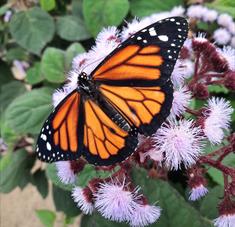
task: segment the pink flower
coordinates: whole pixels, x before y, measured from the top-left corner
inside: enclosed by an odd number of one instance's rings
[[[229,33],[227,29],[223,28],[218,28],[218,29],[214,31],[213,38],[214,38],[216,43],[220,45],[225,45],[229,42],[231,38],[231,34]]]
[[[153,148],[144,153],[142,152],[139,153],[140,157],[140,162],[142,162],[143,163],[148,156],[153,160],[156,161],[160,162],[163,161],[164,157],[163,159],[163,155],[162,152],[159,151],[155,148]]]
[[[207,10],[207,8],[201,5],[191,5],[187,10],[187,16],[190,17],[200,19],[202,18],[204,14]]]
[[[198,43],[204,43],[208,42],[209,43],[208,39],[206,37],[206,33],[199,32],[196,37],[193,38],[193,42]]]
[[[177,121],[173,120],[168,123],[164,123],[160,129],[156,133],[154,136],[157,146],[160,152],[162,152],[165,156],[165,165],[170,169],[174,169],[176,170],[180,168],[181,163],[188,167],[195,163],[202,151],[202,144],[203,136],[201,136],[201,128],[193,126],[193,121],[189,121],[185,120]]]
[[[171,16],[183,16],[185,11],[185,8],[179,5],[180,6],[177,6],[173,7],[173,8],[170,13],[171,13]]]
[[[185,87],[180,87],[174,91],[173,96],[174,97],[173,100],[171,115],[169,116],[174,117],[179,116],[184,113],[187,106],[189,105],[191,97],[191,92]]]
[[[84,214],[92,214],[93,210],[94,212],[94,207],[92,201],[92,194],[89,188],[87,188],[83,189],[79,187],[75,187],[72,191],[72,196],[74,200],[74,202],[76,202],[78,207],[81,209]]]
[[[76,176],[74,172],[71,167],[70,161],[59,161],[55,163],[55,164],[57,168],[57,174],[62,183],[69,184],[69,183],[73,183],[75,182]]]
[[[147,205],[136,204],[133,214],[130,219],[129,222],[131,226],[147,226],[157,221],[157,219],[159,219],[161,212],[161,208],[157,206],[154,206],[146,204]]]
[[[228,197],[225,197],[219,205],[219,217],[214,220],[214,225],[217,227],[234,227],[235,221],[235,201]]]
[[[150,23],[152,23],[147,20],[141,19],[143,20],[139,20],[136,18],[132,20],[132,22],[127,23],[127,24],[126,28],[125,26],[121,34],[122,40],[123,41],[125,40],[137,32],[149,25]]]
[[[220,48],[218,51],[222,56],[223,57],[225,58],[228,64],[230,70],[235,71],[235,49],[229,46],[225,46],[222,50]]]
[[[100,186],[97,191],[94,195],[95,201],[95,205],[96,209],[100,212],[102,216],[106,218],[111,220],[120,222],[128,220],[130,220],[132,216],[134,208],[136,205],[135,199],[136,199],[138,190],[130,191],[125,189],[125,182],[121,183],[112,181],[112,182],[101,183]]]
[[[231,22],[228,26],[227,28],[231,34],[235,35],[235,23],[233,22]]]
[[[87,53],[81,53],[83,54],[78,54],[77,56],[73,58],[72,64],[72,68],[75,70],[79,70],[77,71],[82,72],[82,70],[81,70],[83,67],[84,65],[85,67],[88,60],[88,56]]]
[[[207,9],[203,15],[202,17],[204,21],[208,22],[212,22],[216,20],[218,15],[218,12],[215,10]]]
[[[216,144],[220,143],[223,139],[224,135],[224,130],[228,130],[231,120],[231,114],[233,113],[233,109],[230,104],[229,102],[222,98],[218,98],[212,97],[212,98],[208,100],[208,103],[206,107],[206,111],[203,113],[206,118],[204,122],[204,128],[203,130],[206,136],[209,140],[211,143]]]
[[[191,189],[190,193],[189,200],[194,201],[195,201],[201,198],[202,197],[203,197],[208,193],[208,189],[202,184],[195,186]]]
[[[233,48],[235,48],[235,37],[234,35],[231,39],[231,43],[230,43]]]
[[[118,29],[114,26],[109,26],[111,27],[103,28],[101,31],[97,36],[96,40],[96,44],[97,43],[107,42],[105,43],[113,42],[118,44],[120,43],[119,38],[119,33]]]
[[[234,214],[222,215],[215,219],[214,222],[214,226],[219,227],[234,227],[235,219],[235,212]]]
[[[4,15],[3,20],[6,24],[7,23],[11,20],[12,15],[12,11],[11,10],[7,10]]]
[[[191,77],[194,71],[194,67],[192,62],[189,60],[182,60],[178,59],[175,64],[174,69],[172,73],[171,77],[174,87],[181,86],[182,86],[186,78],[187,78]]]
[[[63,88],[64,89],[59,89],[55,90],[55,91],[52,96],[52,101],[54,108],[69,94],[68,90]]]
[[[217,20],[217,23],[222,26],[227,27],[233,22],[233,18],[228,14],[224,13],[222,14],[220,14]]]
[[[26,75],[26,70],[29,66],[29,63],[24,61],[14,60],[13,63],[13,65],[11,69],[14,76],[17,80],[21,80],[25,79]]]

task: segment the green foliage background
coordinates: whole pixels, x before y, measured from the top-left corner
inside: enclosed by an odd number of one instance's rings
[[[55,164],[47,165],[46,171],[40,168],[35,173],[30,172],[36,161],[34,152],[29,152],[26,146],[21,145],[29,137],[35,140],[44,121],[52,109],[51,96],[54,89],[60,86],[70,68],[71,62],[74,56],[90,48],[94,43],[94,39],[101,29],[105,26],[113,25],[118,26],[123,24],[124,19],[128,20],[136,16],[140,17],[147,16],[153,13],[170,10],[175,6],[185,5],[186,1],[180,0],[95,0],[75,0],[69,1],[57,0],[40,0],[39,4],[29,7],[18,8],[8,24],[3,22],[3,16],[7,10],[14,10],[9,2],[2,3],[0,10],[1,19],[0,24],[0,85],[1,89],[0,106],[1,120],[0,118],[1,137],[8,146],[7,154],[0,155],[0,192],[5,193],[12,191],[15,187],[19,187],[23,190],[28,184],[34,185],[44,199],[48,194],[48,179],[53,182],[53,197],[55,205],[57,211],[63,211],[66,215],[65,226],[71,222],[71,217],[77,216],[80,212],[72,200],[70,194],[72,186],[60,183],[56,173]],[[148,178],[146,173],[137,169],[133,171],[133,177],[137,185],[141,185],[144,192],[149,198],[150,203],[158,202],[162,209],[162,217],[153,226],[195,227],[212,226],[211,220],[217,216],[217,208],[218,198],[222,196],[222,189],[223,183],[221,174],[214,170],[210,170],[208,175],[210,194],[198,203],[187,203],[187,190],[179,178],[175,177],[176,181],[164,182],[160,180],[153,180]],[[111,223],[97,214],[90,216],[83,216],[81,227],[92,226],[102,227],[109,226],[126,226],[123,224]],[[30,65],[25,79],[20,81],[15,79],[12,74],[11,67],[14,60],[27,61]],[[216,0],[207,4],[207,6],[235,16],[234,10],[235,6],[230,0]],[[55,211],[38,210],[36,214],[45,226],[52,227],[56,217]],[[89,166],[78,177],[79,185],[84,185],[90,178],[97,176],[97,172]],[[233,97],[227,90],[214,86],[209,88],[218,95],[226,97],[232,101]],[[235,165],[234,158],[228,157],[226,161],[230,166]],[[203,104],[199,101],[194,100],[192,105],[198,107]],[[34,142],[28,145],[34,148]],[[212,148],[208,144],[207,152]]]

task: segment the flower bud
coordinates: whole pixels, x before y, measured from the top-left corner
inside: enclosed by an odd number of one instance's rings
[[[205,85],[201,83],[197,83],[193,88],[193,94],[196,98],[205,100],[209,98],[209,94],[208,87]]]
[[[219,205],[219,217],[214,220],[214,224],[216,227],[233,226],[234,226],[235,220],[235,202],[233,201],[229,198],[225,198]]]
[[[235,90],[235,71],[229,71],[229,72],[225,74],[224,85],[225,87],[231,90]]]

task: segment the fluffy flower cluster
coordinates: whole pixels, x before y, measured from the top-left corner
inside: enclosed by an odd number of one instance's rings
[[[224,137],[224,131],[229,129],[230,124],[231,120],[231,114],[233,113],[233,109],[230,104],[229,102],[222,98],[218,98],[212,97],[212,98],[208,100],[208,103],[203,114],[206,118],[205,117],[204,127],[203,131],[211,143],[216,144],[221,143]]]
[[[92,195],[89,188],[82,189],[78,187],[74,188],[72,195],[74,200],[83,212],[87,214],[91,214],[95,208],[104,217],[107,219],[119,222],[128,222],[132,226],[146,226],[155,222],[160,216],[161,209],[157,206],[150,205],[142,201],[142,195],[138,194],[140,189],[138,188],[132,190],[128,189],[128,185],[124,181],[121,183],[117,181],[112,180],[111,182],[100,183],[95,192]]]
[[[172,170],[176,170],[180,168],[182,163],[186,167],[188,167],[195,163],[198,158],[202,152],[203,145],[203,141],[204,137],[202,135],[200,127],[195,127],[193,121],[181,120],[182,121],[170,120],[169,123],[164,123],[154,136],[156,144],[156,150],[161,153],[165,156],[164,160],[165,164],[168,168]]]
[[[200,5],[192,5],[187,9],[187,13],[186,13],[188,17],[198,19],[208,23],[215,22],[220,26],[217,30],[214,31],[213,37],[218,44],[221,45],[225,45],[229,44],[234,47],[235,47],[235,24],[232,17],[228,14],[224,13],[223,14],[219,14],[216,10],[210,9],[204,6]]]
[[[57,163],[56,161],[57,173],[57,174],[61,182],[66,184],[73,183],[75,182],[76,176],[73,170],[72,169],[71,163],[68,161],[58,161]]]

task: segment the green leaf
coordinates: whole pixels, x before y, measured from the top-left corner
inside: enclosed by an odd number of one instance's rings
[[[85,20],[85,22],[88,28],[94,37],[100,32],[103,27],[108,27],[106,26],[114,25],[116,26],[120,24],[123,20],[127,14],[129,9],[129,4],[128,0],[101,0],[97,1],[89,0],[83,0],[83,13]]]
[[[148,1],[144,0],[131,0],[130,3],[130,9],[133,16],[144,17],[144,16],[148,16],[154,13],[162,12],[163,11],[167,11],[171,10],[174,6],[178,6],[184,3],[183,2],[182,0],[163,0],[165,1],[155,0]]]
[[[64,53],[62,50],[50,47],[46,49],[43,54],[41,64],[41,72],[42,74],[48,81],[56,83],[60,83],[64,81],[65,79],[65,74],[64,69],[65,71]]]
[[[25,48],[29,51],[35,54],[39,55],[44,46],[50,41],[52,40],[55,30],[53,19],[50,15],[38,7],[34,7],[26,11],[22,11],[14,14],[10,22],[10,32],[12,36],[19,45]]]
[[[52,182],[54,184],[60,188],[68,191],[71,191],[74,186],[73,184],[65,184],[61,182],[57,174],[57,169],[55,164],[54,163],[52,164],[47,164],[46,170],[46,174],[47,176]]]
[[[6,84],[1,87],[0,105],[0,113],[2,114],[9,104],[17,97],[22,94],[26,92],[26,88],[25,88],[24,84],[18,81],[13,81],[11,82]]]
[[[0,16],[4,15],[5,14],[8,9],[9,11],[10,5],[11,4],[6,4],[0,7]]]
[[[13,80],[13,77],[10,69],[8,65],[0,59],[0,88],[5,84]]]
[[[8,150],[10,150],[14,147],[15,143],[16,142],[20,139],[20,135],[15,132],[8,124],[5,120],[4,117],[1,117],[0,120],[1,136],[3,140],[8,146]]]
[[[219,93],[228,94],[229,92],[230,91],[226,88],[222,86],[218,85],[209,85],[208,87],[208,91],[211,93]]]
[[[83,18],[82,7],[82,0],[72,0],[72,14],[81,17],[79,18]]]
[[[38,83],[42,81],[45,78],[42,75],[41,70],[40,66],[41,68],[41,66],[39,62],[36,62],[33,67],[29,68],[27,71],[26,80],[28,83],[33,85]]]
[[[218,204],[220,200],[223,196],[223,187],[221,186],[217,186],[210,190],[209,189],[209,193],[203,198],[200,208],[200,211],[202,215],[210,219],[215,219],[218,215]]]
[[[202,227],[207,227],[212,226],[212,222],[206,219],[202,216],[200,214],[196,209],[189,205],[179,193],[167,182],[160,180],[154,180],[147,177],[147,173],[138,168],[133,171],[133,178],[136,185],[140,185],[145,195],[147,195],[149,202],[153,204],[157,201],[157,205],[159,205],[162,209],[162,213],[160,218],[158,222],[153,225],[157,227],[166,226],[183,227],[181,226]]]
[[[206,4],[207,7],[212,8],[219,11],[220,12],[228,13],[229,14],[233,17],[235,18],[235,1],[227,0],[216,0],[214,1]]]
[[[90,35],[87,30],[82,19],[76,16],[72,16],[66,15],[68,16],[59,17],[56,24],[57,30],[58,35],[63,39],[70,41],[77,41],[84,40],[90,38]]]
[[[52,90],[48,88],[42,88],[40,89],[35,89],[20,96],[13,100],[6,110],[5,119],[9,126],[14,129],[18,133],[30,133],[35,134],[39,133],[39,131],[44,121],[49,113],[51,109],[51,96]]]
[[[207,172],[213,180],[215,182],[222,186],[224,186],[224,179],[221,171],[220,171],[215,168],[211,167],[212,168],[209,168]],[[231,155],[226,156],[223,161],[224,162],[221,162],[227,166],[234,167],[235,165],[235,158],[234,154],[229,154]]]
[[[97,213],[92,214],[94,215],[86,215],[82,216],[81,225],[81,227],[93,227],[91,226],[100,227],[129,227],[129,225],[122,223],[121,223],[110,221],[104,218],[100,215]]]
[[[74,43],[70,45],[67,49],[65,53],[65,59],[66,71],[70,71],[68,70],[70,69],[73,58],[79,54],[85,52],[85,50],[81,44],[79,43]]]
[[[52,10],[56,7],[56,3],[55,0],[40,0],[40,5],[43,10],[48,11]]]
[[[96,170],[94,166],[89,164],[87,164],[82,171],[78,174],[76,184],[77,185],[81,187],[84,187],[88,185],[88,182],[94,178],[106,178],[110,176],[115,172],[118,171],[119,167],[117,167],[113,170],[112,171],[108,171]]]
[[[32,179],[32,183],[36,186],[38,191],[41,195],[45,199],[48,194],[49,189],[49,185],[45,174],[45,171],[43,171],[39,169],[40,170],[38,170],[33,174]]]
[[[8,193],[13,190],[13,189],[19,185],[23,186],[30,181],[30,171],[33,165],[35,159],[31,156],[25,151],[25,150],[21,149],[20,150],[16,150],[13,154],[9,152],[5,158],[0,160],[0,168],[1,172],[0,183],[0,191],[4,193]]]
[[[6,60],[9,62],[11,62],[17,59],[17,60],[24,61],[28,61],[29,59],[29,57],[27,53],[24,49],[20,47],[15,47],[17,48],[12,48],[8,50],[7,51],[6,56]]]
[[[55,222],[56,216],[57,215],[53,212],[49,210],[37,210],[35,211],[37,216],[45,227],[53,227]]]
[[[82,212],[76,206],[76,205],[71,196],[71,192],[67,191],[63,191],[65,190],[59,188],[54,185],[53,186],[53,198],[55,206],[57,211],[61,211],[65,213],[68,217],[72,217],[76,216]]]

